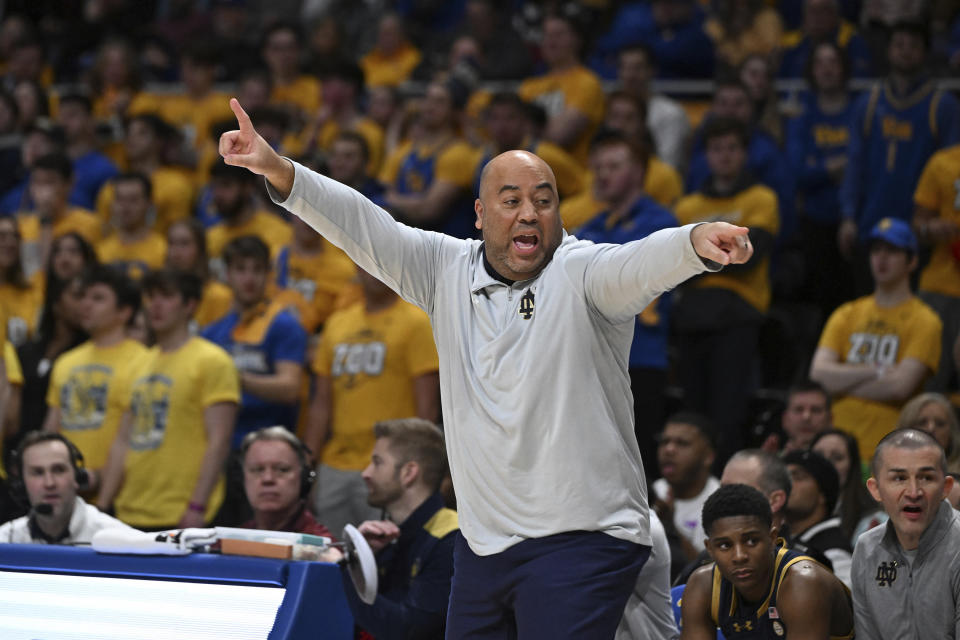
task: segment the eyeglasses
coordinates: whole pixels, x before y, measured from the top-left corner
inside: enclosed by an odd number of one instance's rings
[[[274,465],[266,465],[244,466],[244,472],[256,477],[261,477],[269,470],[273,476],[286,476],[290,475],[296,471],[296,467],[285,464],[278,464]]]

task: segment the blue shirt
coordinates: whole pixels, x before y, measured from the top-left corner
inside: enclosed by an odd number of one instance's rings
[[[772,137],[764,132],[756,129],[752,132],[748,147],[747,170],[756,177],[758,181],[772,189],[777,195],[780,211],[780,230],[778,239],[781,243],[792,235],[795,224],[793,205],[795,184],[787,158]],[[686,179],[685,189],[687,193],[701,190],[710,176],[702,135],[698,132],[695,138],[695,143]]]
[[[239,326],[240,314],[235,309],[202,330],[202,336],[225,349],[231,356],[238,371],[262,374],[275,374],[277,362],[288,361],[303,366],[306,360],[307,334],[293,314],[284,309],[265,304],[256,316],[244,326]],[[236,421],[232,446],[237,450],[245,435],[260,428],[280,424],[294,431],[296,426],[298,404],[282,404],[267,401],[244,390]]]
[[[360,601],[352,585],[344,584],[344,590],[357,624],[380,640],[415,638],[442,638],[453,573],[453,557],[454,541],[458,530],[456,512],[444,508],[441,496],[436,492],[424,502],[400,525],[400,537],[393,543],[388,545],[377,554],[378,591],[374,604],[368,605]],[[345,582],[350,580],[344,570]]]
[[[950,93],[939,91],[932,81],[919,83],[907,96],[895,96],[889,82],[883,82],[861,97],[855,108],[848,157],[848,165],[840,195],[842,217],[856,221],[860,242],[866,242],[868,235],[877,222],[884,217],[895,217],[910,222],[914,208],[913,195],[920,176],[927,162],[935,151],[960,142],[960,105]]]
[[[89,152],[73,162],[73,186],[68,198],[68,204],[90,210],[95,210],[96,200],[100,190],[104,184],[119,173],[115,165],[104,155],[98,152]],[[5,193],[0,201],[0,214],[9,214],[33,209],[33,203],[28,190],[29,176]]]
[[[91,210],[95,210],[97,195],[104,184],[119,173],[117,168],[109,158],[101,153],[95,151],[91,151],[73,161],[73,187],[69,200],[71,204]]]
[[[576,232],[576,237],[598,243],[622,244],[641,239],[658,230],[678,226],[677,220],[670,212],[648,196],[643,196],[635,202],[626,216],[610,225],[608,210],[595,217]],[[667,345],[671,296],[669,292],[663,294],[648,306],[636,320],[629,358],[629,368],[648,368],[667,370]]]
[[[841,157],[846,157],[856,101],[850,100],[845,108],[838,113],[828,114],[820,109],[815,94],[806,94],[803,99],[804,108],[802,113],[788,121],[786,143],[788,159],[797,181],[797,192],[800,211],[809,219],[825,225],[840,223],[840,182],[832,177],[826,169],[826,160]]]
[[[829,39],[834,42],[843,50],[850,62],[851,77],[870,77],[874,75],[873,64],[869,47],[864,39],[857,33],[847,36],[847,28],[842,32],[838,29]],[[809,36],[805,36],[797,44],[784,50],[782,56],[779,73],[780,77],[787,78],[805,78],[808,60],[815,43]]]
[[[411,194],[426,193],[430,188],[435,178],[436,162],[444,149],[442,148],[427,156],[420,156],[414,147],[404,158],[399,167],[393,187],[399,194]],[[477,234],[474,226],[473,199],[468,195],[462,195],[457,197],[440,218],[432,222],[419,223],[412,226],[436,231],[462,239],[474,238]],[[376,199],[371,199],[379,204]]]
[[[697,7],[694,11],[694,16],[689,22],[666,29],[657,25],[648,2],[631,2],[623,5],[612,21],[610,30],[597,40],[590,62],[591,68],[603,78],[608,80],[616,78],[617,56],[621,49],[637,44],[644,44],[651,49],[655,57],[659,76],[667,78],[712,78],[714,67],[714,52],[712,42],[704,30],[704,12]]]

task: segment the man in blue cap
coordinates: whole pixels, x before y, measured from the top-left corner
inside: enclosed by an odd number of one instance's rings
[[[857,436],[862,460],[870,460],[879,441],[894,428],[902,405],[918,391],[926,378],[936,372],[940,357],[941,321],[934,311],[914,295],[910,287],[910,276],[917,266],[917,241],[908,223],[895,218],[882,218],[869,233],[870,267],[874,282],[874,293],[842,305],[831,316],[823,332],[811,366],[810,377],[820,383],[834,396],[833,413],[835,426]]]

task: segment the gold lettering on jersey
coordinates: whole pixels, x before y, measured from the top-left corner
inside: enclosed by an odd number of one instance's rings
[[[828,125],[818,125],[813,129],[815,144],[819,147],[829,147],[846,146],[849,140],[849,129],[846,127],[835,127]]]
[[[739,633],[745,631],[753,631],[753,625],[752,621],[748,620],[742,624],[736,623],[732,623],[735,632]]]
[[[908,141],[912,140],[913,134],[913,130],[912,123],[908,121],[899,121],[893,116],[887,115],[882,118],[882,129],[883,137],[890,139],[894,139],[902,141]]]

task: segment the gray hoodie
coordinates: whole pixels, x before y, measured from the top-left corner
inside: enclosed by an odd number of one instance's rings
[[[916,552],[906,553],[898,542],[892,523],[888,522],[861,535],[854,550],[851,572],[857,637],[878,640],[934,639],[945,640],[960,638],[960,517],[947,501],[942,501],[933,521],[922,535]]]

